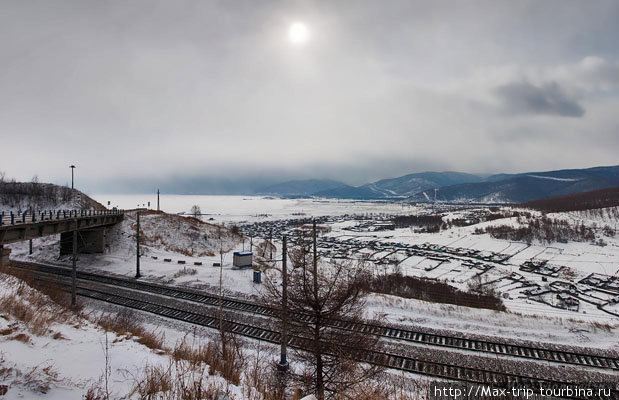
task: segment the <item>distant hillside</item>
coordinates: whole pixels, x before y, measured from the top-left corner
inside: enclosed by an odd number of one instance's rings
[[[577,169],[527,173],[510,175],[506,174],[494,175],[486,178],[484,182],[470,183],[441,187],[436,196],[437,201],[458,202],[503,203],[522,203],[542,198],[603,189],[619,185],[619,165],[610,167],[598,167],[586,169]],[[428,197],[433,196],[435,191],[424,191],[411,196],[411,200],[418,201],[428,201]]]
[[[525,203],[518,205],[521,206],[531,208],[547,212],[556,212],[577,211],[613,207],[619,207],[619,187],[613,187],[611,188],[587,192],[555,197],[545,198]]]
[[[19,210],[26,210],[33,209],[37,210],[48,209],[85,209],[106,210],[104,206],[78,190],[74,193],[70,188],[47,183],[28,182],[0,181],[0,211]]]
[[[427,172],[408,174],[400,177],[381,180],[358,187],[348,186],[344,186],[320,192],[314,193],[314,195],[322,197],[341,198],[357,198],[374,199],[400,197],[407,197],[423,191],[445,186],[469,182],[478,182],[483,181],[481,177],[471,174],[447,171],[448,172]]]
[[[376,191],[371,189],[366,186],[357,187],[348,185],[343,185],[333,189],[321,191],[312,194],[317,197],[334,198],[357,199],[376,199],[385,198],[381,194]]]
[[[307,180],[294,180],[268,186],[258,189],[258,194],[270,194],[286,196],[308,196],[318,192],[332,189],[344,186],[343,183],[331,180],[309,179]]]

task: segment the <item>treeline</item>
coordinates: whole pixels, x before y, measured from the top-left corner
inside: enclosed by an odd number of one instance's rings
[[[372,279],[364,280],[364,289],[371,292],[387,294],[407,298],[417,299],[432,302],[451,304],[462,306],[495,310],[504,311],[505,307],[501,299],[496,293],[489,291],[482,293],[466,292],[453,287],[448,284],[443,282],[425,279],[412,276],[404,276],[400,273],[396,272],[392,274],[377,276]]]
[[[556,212],[579,211],[602,208],[614,207],[619,206],[619,187],[612,187],[612,188],[573,194],[569,195],[553,197],[531,201],[517,206],[530,208],[546,212]]]
[[[584,223],[573,225],[564,220],[556,220],[544,216],[537,218],[533,218],[518,222],[527,224],[525,226],[515,227],[506,225],[496,226],[490,226],[483,228],[476,228],[474,233],[479,234],[488,233],[493,238],[506,240],[526,242],[530,244],[535,241],[538,241],[545,244],[549,244],[554,242],[565,243],[569,241],[584,242],[593,242],[599,245],[606,245],[602,238],[596,241],[596,234],[597,226],[588,227],[583,224]],[[604,235],[608,237],[615,237],[615,231],[611,228],[607,226],[600,229]]]
[[[488,213],[484,213],[477,216],[469,216],[465,218],[454,218],[450,220],[443,220],[444,215],[419,215],[397,216],[391,219],[397,228],[420,227],[416,232],[420,232],[435,233],[455,227],[464,227],[478,224],[484,222],[507,218],[518,217],[530,218],[532,213],[524,211],[510,211],[506,210],[502,211],[497,207],[491,207]]]
[[[447,229],[447,224],[443,220],[443,215],[410,215],[406,216],[395,216],[392,220],[396,228],[401,228],[418,227],[414,232],[421,233],[419,232],[432,233],[437,233],[441,231],[441,229]]]
[[[404,215],[400,216],[393,217],[393,222],[397,228],[404,228],[412,226],[433,226],[437,225],[440,226],[443,222],[443,215]]]

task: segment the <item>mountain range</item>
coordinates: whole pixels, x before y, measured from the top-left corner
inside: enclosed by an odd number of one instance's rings
[[[584,169],[573,169],[513,174],[480,175],[456,172],[425,172],[409,174],[395,178],[384,179],[358,186],[352,186],[332,180],[296,180],[268,186],[257,190],[258,194],[266,194],[291,197],[302,196],[355,199],[406,199],[419,202],[441,201],[450,202],[499,203],[521,203],[547,197],[564,195],[619,186],[619,166],[607,166]]]

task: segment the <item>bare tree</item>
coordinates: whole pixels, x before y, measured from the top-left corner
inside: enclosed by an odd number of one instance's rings
[[[224,257],[227,251],[228,245],[225,239],[230,236],[228,229],[220,225],[217,225],[217,238],[219,246],[220,263],[219,268],[218,315],[220,336],[219,343],[216,343],[216,352],[218,350],[223,376],[227,379],[236,372],[243,370],[244,361],[245,357],[242,353],[242,348],[241,344],[231,332],[227,331],[225,322],[226,316],[223,309],[223,273]]]
[[[202,213],[200,207],[197,205],[193,205],[190,210],[190,214],[195,217],[198,218]]]
[[[311,256],[304,242],[289,253],[294,268],[288,274],[287,323],[290,328],[289,336],[301,336],[309,339],[307,351],[295,351],[296,357],[309,366],[301,383],[321,400],[346,391],[377,373],[377,367],[368,366],[354,361],[356,353],[360,351],[376,350],[379,344],[377,337],[354,331],[346,331],[333,328],[333,321],[338,320],[345,320],[355,323],[361,322],[365,303],[361,282],[367,277],[364,266],[338,262],[320,263],[320,269],[314,239],[314,252]],[[270,306],[281,310],[282,298],[282,288],[276,276],[270,275],[265,280],[265,288],[264,301]]]

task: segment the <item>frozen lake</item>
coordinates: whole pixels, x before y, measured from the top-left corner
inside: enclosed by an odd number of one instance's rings
[[[199,205],[205,219],[213,218],[219,221],[239,222],[244,221],[271,220],[289,218],[299,218],[313,216],[379,213],[397,214],[414,212],[419,207],[393,202],[345,200],[339,199],[286,199],[258,196],[225,196],[203,195],[160,195],[160,209],[169,213],[188,213],[193,205]],[[93,198],[106,206],[127,209],[142,207],[153,209],[157,209],[157,195],[124,195],[94,194]]]

